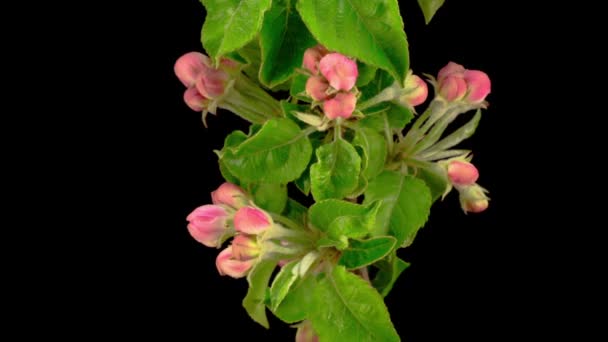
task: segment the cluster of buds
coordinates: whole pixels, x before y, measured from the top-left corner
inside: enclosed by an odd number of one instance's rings
[[[212,204],[200,206],[187,216],[188,223],[187,227],[190,234],[195,240],[209,247],[221,248],[224,242],[234,237],[229,246],[222,250],[216,258],[216,267],[221,275],[227,275],[234,278],[240,278],[246,276],[251,269],[262,257],[275,259],[281,265],[280,259],[289,259],[304,252],[308,245],[308,234],[287,229],[279,224],[274,222],[270,214],[256,206],[242,189],[236,185],[227,182],[211,193]]]
[[[339,53],[331,53],[321,45],[318,45],[305,51],[303,59],[303,65],[311,74],[306,83],[306,92],[315,102],[322,102],[322,106],[326,117],[331,120],[335,119],[339,117],[346,119],[351,117],[356,106],[357,98],[354,88],[358,75],[358,68],[355,61]]]
[[[197,52],[189,52],[179,58],[174,65],[174,71],[177,77],[187,89],[184,94],[184,102],[194,111],[201,111],[206,110],[214,114],[217,107],[217,102],[224,94],[231,78],[230,73],[237,69],[236,63],[227,59],[223,59],[219,68],[214,68],[210,59],[201,53]]]
[[[466,160],[451,160],[447,165],[447,175],[451,184],[459,193],[460,202],[462,210],[466,213],[470,212],[477,213],[486,210],[489,204],[489,199],[486,195],[487,191],[476,183],[479,177],[479,173],[477,169],[473,164]]]
[[[208,112],[216,115],[217,108],[224,108],[236,114],[253,123],[263,123],[272,117],[281,115],[281,108],[277,101],[256,84],[240,73],[240,67],[238,63],[225,58],[220,59],[218,68],[214,66],[210,58],[198,52],[189,52],[179,58],[174,65],[174,71],[177,77],[187,89],[184,94],[184,102],[194,111],[203,112],[203,122]]]
[[[485,72],[477,70],[467,70],[462,65],[452,62],[450,62],[439,71],[437,79],[437,89],[440,96],[449,102],[463,101],[474,104],[483,102],[491,90],[491,83],[489,77]]]

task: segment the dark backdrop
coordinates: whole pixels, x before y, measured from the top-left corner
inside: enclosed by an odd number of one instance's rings
[[[158,336],[165,340],[216,340],[208,334],[227,334],[227,340],[236,340],[239,333],[249,338],[276,341],[291,340],[296,331],[271,317],[271,330],[266,330],[249,319],[240,303],[246,292],[246,281],[219,276],[215,268],[216,251],[197,243],[187,234],[185,216],[196,207],[210,202],[210,194],[222,181],[213,149],[221,149],[225,134],[247,125],[226,111],[208,118],[209,128],[203,127],[199,114],[189,110],[182,101],[183,87],[173,74],[173,62],[184,53],[201,49],[200,32],[204,19],[204,7],[194,0],[147,3],[147,9],[133,18],[135,30],[129,33],[124,48],[135,53],[118,59],[128,72],[115,82],[127,89],[124,105],[117,105],[111,112],[111,131],[103,138],[118,145],[107,154],[111,161],[97,185],[105,193],[110,192],[112,200],[103,202],[101,218],[105,227],[98,235],[109,240],[92,263],[92,285],[82,307],[110,309],[94,321],[94,334],[143,337]],[[463,215],[455,192],[433,206],[429,222],[419,233],[413,246],[398,253],[413,265],[403,273],[386,301],[395,326],[404,341],[433,341],[448,336],[451,340],[486,341],[520,336],[524,328],[535,326],[536,302],[522,302],[521,294],[528,291],[530,283],[524,258],[526,229],[535,219],[522,220],[518,215],[524,201],[517,179],[522,171],[517,166],[515,151],[524,142],[513,139],[519,106],[514,99],[521,95],[521,79],[516,63],[525,42],[506,27],[526,18],[508,2],[447,0],[430,25],[426,27],[414,0],[400,2],[410,45],[411,65],[415,72],[434,74],[450,60],[487,72],[493,83],[489,109],[485,111],[476,135],[464,145],[474,150],[474,161],[481,172],[479,183],[490,190],[490,208],[482,214]],[[516,134],[523,138],[526,128],[519,127]]]

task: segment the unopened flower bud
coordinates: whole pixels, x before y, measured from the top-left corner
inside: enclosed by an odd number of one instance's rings
[[[199,76],[196,81],[196,88],[201,94],[207,98],[212,99],[216,98],[223,95],[226,86],[228,82],[230,77],[225,71],[217,69],[208,68],[203,71]]]
[[[184,98],[183,96],[184,101],[188,106],[191,110],[199,112],[207,108],[210,102],[210,100],[201,95],[195,87],[192,87],[187,89],[184,93]]]
[[[234,226],[237,231],[242,233],[256,235],[261,233],[265,231],[270,228],[273,224],[272,218],[264,211],[260,209],[249,206],[245,206],[238,210],[234,217]]]
[[[330,53],[322,58],[319,64],[319,68],[324,77],[328,80],[329,84],[336,90],[350,91],[355,85],[358,75],[358,68],[356,62],[339,53]]]
[[[467,70],[461,65],[450,61],[446,66],[439,71],[437,81],[439,94],[448,101],[455,101],[463,99],[470,103],[479,103],[483,101],[491,91],[491,82],[488,76],[485,72],[477,70]]]
[[[329,84],[325,78],[320,76],[310,76],[306,83],[306,92],[312,99],[316,101],[320,101],[324,100],[328,98],[326,92],[329,87]]]
[[[192,87],[196,82],[198,77],[211,63],[208,57],[198,52],[189,52],[178,58],[174,66],[174,71],[179,80],[187,87]]]
[[[225,182],[216,189],[215,191],[211,192],[212,202],[217,205],[226,205],[231,207],[235,209],[238,209],[248,204],[248,200],[245,192],[241,188],[234,184],[227,182]]]
[[[483,101],[491,91],[491,81],[486,73],[478,70],[466,70],[464,73],[464,80],[466,81],[468,89],[468,93],[466,97],[466,100],[472,103],[477,103]]]
[[[447,174],[450,181],[453,185],[458,186],[462,186],[471,185],[475,183],[479,177],[479,173],[476,167],[472,164],[468,162],[456,160],[449,163],[447,170]]]
[[[232,243],[232,247],[233,257],[238,260],[245,261],[257,258],[260,253],[260,248],[257,242],[257,237],[245,234],[239,234],[233,239]]]
[[[489,199],[486,194],[487,190],[476,184],[462,187],[457,187],[458,192],[459,190],[461,208],[465,213],[469,212],[478,213],[486,210],[489,204]]]
[[[221,251],[218,255],[216,259],[216,266],[220,275],[227,275],[234,278],[240,278],[245,277],[250,270],[253,266],[256,260],[254,259],[244,261],[236,259],[233,254],[233,246],[229,246]]]
[[[317,46],[307,49],[304,54],[303,59],[303,66],[308,70],[314,75],[318,75],[318,65],[320,61],[328,52],[326,48],[321,45],[317,45]]]
[[[226,222],[228,214],[223,207],[215,205],[204,205],[197,208],[187,216],[187,221],[189,221],[187,228],[192,237],[197,241],[209,247],[218,247],[221,242],[222,237],[227,233],[228,229]]]
[[[428,95],[428,87],[426,83],[419,76],[411,74],[406,79],[404,85],[404,94],[399,98],[399,102],[403,105],[410,108],[417,106],[423,103],[426,99]]]
[[[338,117],[341,117],[346,119],[350,118],[355,108],[357,99],[353,93],[339,93],[333,98],[325,101],[323,105],[323,109],[325,114],[328,118],[333,120]]]

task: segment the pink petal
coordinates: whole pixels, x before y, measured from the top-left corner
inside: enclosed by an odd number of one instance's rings
[[[199,93],[195,87],[191,87],[186,90],[183,97],[184,101],[191,110],[199,112],[206,108],[209,104],[209,100]]]
[[[254,259],[247,261],[240,261],[233,258],[232,246],[228,246],[228,247],[221,251],[218,255],[216,259],[216,266],[220,275],[227,275],[234,278],[240,278],[245,277],[254,264],[256,259]]]
[[[222,95],[229,77],[227,73],[221,70],[211,69],[207,69],[199,75],[197,79],[195,84],[197,89],[201,94],[207,98],[212,99],[216,98]]]
[[[225,182],[216,189],[215,191],[211,192],[212,202],[219,205],[220,204],[227,205],[233,208],[237,209],[241,207],[246,205],[247,201],[246,194],[241,188],[234,184],[227,182]]]
[[[474,103],[480,102],[484,100],[491,91],[491,82],[489,76],[484,72],[477,70],[468,70],[464,72],[464,79],[467,83],[469,92],[467,96],[467,100]]]
[[[457,75],[461,75],[464,73],[465,69],[462,65],[450,61],[447,65],[442,68],[438,73],[437,81],[440,82],[446,77],[452,75],[456,74]]]
[[[201,53],[197,52],[189,52],[180,57],[176,62],[174,66],[174,71],[179,80],[187,87],[190,87],[194,85],[199,74],[205,70],[210,64],[211,66],[209,58]]]
[[[329,96],[325,93],[329,87],[327,80],[323,77],[319,76],[310,76],[306,83],[306,93],[311,96],[313,100],[318,101],[324,100]]]
[[[261,210],[256,208],[247,206],[242,208],[238,210],[234,217],[234,221],[235,229],[240,232],[254,235],[259,234],[270,228],[273,224],[272,220],[268,214]]]
[[[459,161],[452,161],[448,166],[447,173],[450,180],[452,184],[460,186],[472,185],[477,181],[479,177],[479,173],[476,167],[472,164],[467,162]]]
[[[330,119],[334,119],[338,117],[346,118],[350,118],[356,106],[356,102],[357,100],[355,95],[351,93],[338,93],[335,97],[331,99],[324,102],[323,107],[324,112],[326,116]]]
[[[337,53],[330,53],[322,58],[319,64],[320,71],[334,89],[339,90],[350,91],[355,84],[358,76],[358,70],[356,62],[341,54]]]
[[[467,89],[467,85],[464,79],[460,76],[456,74],[446,76],[443,80],[439,82],[439,94],[443,97],[448,101],[453,101],[461,99],[466,93]]]

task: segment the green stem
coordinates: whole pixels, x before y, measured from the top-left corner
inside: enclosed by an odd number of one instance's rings
[[[273,220],[284,225],[285,226],[291,229],[300,231],[304,230],[304,227],[296,222],[284,216],[278,214],[272,213],[270,213],[271,216]]]
[[[397,97],[399,88],[397,81],[390,86],[384,89],[379,93],[373,97],[362,103],[357,105],[357,109],[362,111],[375,105],[379,103],[393,100]]]

